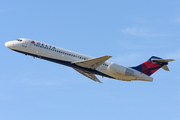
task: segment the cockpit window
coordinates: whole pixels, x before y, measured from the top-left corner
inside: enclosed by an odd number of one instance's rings
[[[20,39],[18,39],[16,40],[21,42],[23,40]]]

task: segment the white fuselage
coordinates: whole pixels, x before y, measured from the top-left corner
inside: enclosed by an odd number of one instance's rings
[[[131,68],[116,64],[112,62],[107,61],[105,62],[100,66],[94,70],[86,69],[88,68],[83,68],[79,66],[72,64],[73,62],[84,61],[89,60],[95,58],[90,56],[85,55],[75,52],[61,48],[57,47],[44,43],[36,41],[29,39],[22,38],[12,41],[8,42],[7,41],[5,45],[9,48],[13,50],[27,55],[32,55],[30,56],[36,57],[57,63],[69,66],[70,67],[81,69],[92,73],[110,78],[115,78],[113,79],[129,81],[136,80],[151,81],[154,79],[153,78],[148,76],[145,74]]]

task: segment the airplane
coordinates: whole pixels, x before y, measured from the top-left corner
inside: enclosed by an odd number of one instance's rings
[[[126,67],[112,62],[106,61],[113,56],[111,56],[106,55],[101,57],[96,58],[82,54],[68,50],[58,47],[41,42],[30,39],[24,38],[18,38],[18,39],[11,41],[6,42],[5,45],[8,48],[14,51],[27,55],[42,59],[53,62],[71,67],[78,72],[87,77],[95,81],[96,82],[103,83],[94,75],[101,75],[99,76],[125,81],[147,81],[152,82],[154,78],[150,77],[154,72],[155,72],[162,67],[164,70],[169,71],[169,70],[168,66],[167,68],[168,62],[174,61],[174,59],[164,59],[154,56],[153,56],[149,59],[143,63],[137,66],[133,67]]]

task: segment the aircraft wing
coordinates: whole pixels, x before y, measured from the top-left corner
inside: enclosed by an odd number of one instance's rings
[[[101,65],[107,60],[113,56],[106,56],[108,55],[104,56],[92,59],[83,61],[76,62],[72,62],[72,63],[77,65],[83,67],[91,69],[95,69]]]
[[[94,74],[85,72],[85,71],[75,68],[74,67],[75,70],[87,77],[91,79],[96,82],[102,83]]]

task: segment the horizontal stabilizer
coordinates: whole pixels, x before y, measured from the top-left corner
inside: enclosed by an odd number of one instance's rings
[[[168,62],[175,61],[174,59],[150,59],[154,62],[159,62],[164,63]]]
[[[167,65],[162,66],[163,69],[167,71],[170,71]]]
[[[94,74],[85,72],[85,71],[75,68],[74,69],[78,72],[91,79],[96,82],[102,83]]]
[[[100,57],[88,60],[76,62],[72,62],[72,63],[82,67],[91,69],[95,69],[99,67],[101,65],[107,60],[112,57],[110,56],[102,56],[104,57]]]
[[[176,61],[173,59],[150,59],[154,62],[158,62],[156,63],[165,64],[161,67],[165,70],[168,71],[170,71],[167,65],[169,63],[167,62]]]

